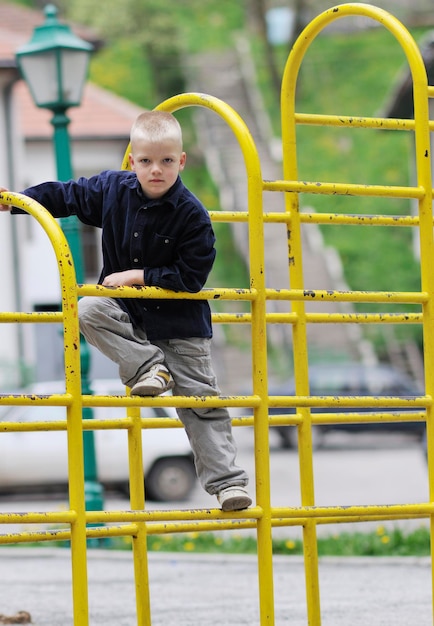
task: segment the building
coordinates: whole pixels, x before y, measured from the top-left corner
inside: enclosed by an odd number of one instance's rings
[[[30,39],[34,28],[44,22],[44,13],[12,4],[0,3],[0,185],[16,191],[45,180],[57,178],[52,137],[51,112],[35,106],[24,82],[20,80],[15,61],[16,50]],[[1,214],[0,243],[3,282],[0,294],[0,311],[18,311],[51,310],[58,305],[60,292],[57,266],[51,246],[45,234],[33,218]],[[132,122],[141,109],[129,102],[88,82],[85,89],[81,107],[69,109],[71,148],[74,177],[91,175],[105,169],[116,169],[120,167],[129,139],[129,133]],[[0,390],[20,385],[29,377],[40,379],[50,377],[50,371],[59,371],[54,359],[47,358],[47,346],[56,340],[46,335],[46,325],[20,325],[0,324]],[[97,235],[93,229],[83,230],[83,238],[87,282],[95,282],[99,272],[99,248]],[[95,34],[87,29],[72,27],[77,35],[98,47],[101,43]],[[44,359],[40,359],[38,345],[44,345]]]

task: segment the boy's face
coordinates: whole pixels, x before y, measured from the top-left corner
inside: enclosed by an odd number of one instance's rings
[[[131,168],[136,174],[144,193],[151,199],[157,199],[163,196],[175,182],[178,176],[179,172],[183,170],[186,162],[186,154],[181,149],[177,141],[171,139],[167,139],[156,143],[149,142],[142,140],[136,140],[132,145],[132,151],[129,156],[129,159]]]

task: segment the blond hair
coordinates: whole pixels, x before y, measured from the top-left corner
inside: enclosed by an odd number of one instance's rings
[[[136,119],[131,129],[130,138],[131,144],[137,141],[144,141],[152,143],[157,143],[164,140],[170,140],[178,142],[181,150],[183,142],[182,137],[182,129],[177,119],[169,112],[155,110],[153,111],[146,111],[140,114]]]

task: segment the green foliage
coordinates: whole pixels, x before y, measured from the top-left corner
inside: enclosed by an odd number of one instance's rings
[[[427,526],[421,526],[413,531],[406,533],[398,527],[388,529],[380,524],[374,532],[366,532],[343,533],[318,537],[318,556],[358,557],[369,556],[408,556],[417,557],[430,555],[430,534]],[[257,554],[257,543],[254,536],[235,533],[217,533],[191,532],[178,534],[154,535],[148,535],[148,549],[152,551],[165,552],[226,553],[251,554]],[[273,539],[273,553],[281,555],[303,555],[303,542],[297,538],[288,538]],[[111,547],[118,549],[131,549],[131,538],[127,537],[116,540],[112,540]]]
[[[63,0],[62,3],[69,18],[98,28],[105,38],[116,39],[128,39],[132,45],[150,43],[163,47],[167,46],[172,47],[174,33],[179,53],[194,52],[227,47],[232,44],[232,33],[244,26],[244,3],[231,0],[182,0],[175,2],[168,0],[105,0],[103,11],[95,11],[95,7],[87,0]]]
[[[138,62],[147,67],[147,74],[152,76],[152,87],[148,98],[141,97],[141,102],[150,101],[155,94],[160,100],[185,91],[182,63],[185,54],[213,48],[220,48],[231,44],[231,35],[236,28],[241,28],[243,21],[243,5],[230,0],[201,2],[203,0],[191,0],[174,3],[170,0],[125,0],[121,3],[117,0],[106,0],[103,11],[95,11],[93,5],[86,0],[75,0],[69,3],[64,0],[62,4],[69,19],[88,24],[99,30],[103,38],[120,51],[130,48]],[[141,81],[142,70],[135,71],[136,81]],[[105,53],[100,52],[101,57],[100,64],[105,62]]]
[[[145,108],[153,108],[158,101],[149,65],[144,62],[142,51],[132,45],[126,40],[115,41],[111,46],[100,51],[91,59],[90,76],[91,81]]]
[[[380,524],[375,531],[367,533],[360,532],[321,536],[317,539],[319,556],[352,557],[375,556],[386,557],[401,556],[421,557],[430,555],[430,534],[428,526],[422,526],[408,533],[397,527],[389,529]],[[156,552],[240,554],[257,554],[257,542],[255,536],[231,532],[220,533],[200,532],[154,535],[148,535],[148,550]],[[303,544],[301,539],[285,538],[273,539],[273,554],[287,556],[303,554]],[[130,536],[112,538],[92,539],[93,542],[99,542],[99,547],[115,550],[131,550],[132,540]],[[49,546],[62,548],[69,547],[69,541],[52,541]],[[29,547],[43,547],[47,545],[44,541],[17,545]]]
[[[395,86],[396,81],[408,66],[402,48],[386,28],[378,28],[366,31],[329,35],[326,31],[312,42],[301,64],[297,83],[296,108],[297,113],[330,114],[348,116],[381,116]],[[298,178],[307,181],[391,185],[404,185],[415,184],[410,178],[410,160],[414,158],[413,133],[367,129],[322,127],[298,125],[297,130],[297,158]],[[413,237],[418,235],[411,227],[342,226],[321,226],[325,243],[336,248],[341,257],[347,284],[354,290],[415,291],[420,290],[420,267],[413,253]],[[413,208],[409,200],[342,196],[328,196],[301,194],[300,201],[302,210],[319,212],[376,215],[411,215]],[[276,133],[280,133],[280,103],[274,98],[270,98],[271,85],[263,60],[263,51],[258,42],[254,49],[263,92],[267,97],[267,104]],[[415,311],[411,305],[392,305],[360,304],[355,307],[361,311],[378,312]],[[401,337],[414,337],[421,342],[421,330],[418,325],[394,327],[394,332]],[[383,340],[383,328],[371,325],[366,331],[379,345]],[[282,72],[287,61],[287,50],[280,48],[276,53]],[[416,29],[413,35],[416,40],[421,38],[424,30]]]
[[[181,89],[182,60],[185,54],[207,52],[233,46],[233,33],[246,27],[250,3],[230,0],[181,0],[175,3],[169,0],[106,0],[103,11],[96,11],[88,0],[63,0],[64,16],[98,28],[107,46],[96,54],[91,64],[91,79],[142,106],[150,108]],[[374,29],[331,35],[327,29],[313,40],[302,61],[297,84],[297,111],[307,113],[339,114],[349,116],[369,116],[381,114],[398,78],[407,65],[402,47],[385,27],[380,26]],[[339,129],[300,125],[297,130],[297,166],[300,180],[313,181],[371,184],[406,185],[410,183],[409,164],[414,151],[412,133],[361,129]],[[325,244],[335,247],[341,256],[346,280],[350,288],[358,290],[413,291],[420,289],[420,270],[413,254],[413,228],[322,226]],[[312,195],[302,194],[300,198],[302,210],[335,213],[410,215],[412,208],[408,200]],[[276,134],[280,134],[280,102],[273,89],[263,43],[256,34],[250,33],[261,87]],[[359,304],[358,310],[377,312],[414,311],[410,305],[391,305]],[[419,325],[394,326],[394,333],[403,337],[414,336],[421,341]],[[191,187],[200,196],[218,197],[214,190],[210,196],[208,183],[202,184],[199,173]],[[282,75],[289,51],[283,46],[274,51]],[[381,327],[370,325],[365,331],[379,344],[383,341]],[[417,42],[422,36],[424,29],[414,29],[412,33]],[[197,165],[189,162],[189,172],[193,175]],[[214,202],[204,202],[209,208]]]

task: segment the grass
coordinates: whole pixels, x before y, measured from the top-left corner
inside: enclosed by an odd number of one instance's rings
[[[318,538],[318,556],[430,556],[430,542],[428,529],[422,526],[413,532],[406,534],[400,529],[386,530],[384,526],[379,526],[375,532],[367,533],[360,532],[352,533],[346,533]],[[153,551],[224,553],[232,553],[255,554],[257,550],[256,539],[250,536],[244,537],[235,533],[224,537],[210,533],[191,533],[177,537],[173,535],[153,536],[149,537],[149,549]],[[283,555],[303,555],[303,545],[301,539],[273,539],[273,553]]]
[[[340,557],[355,557],[374,556],[385,557],[408,556],[417,557],[430,556],[430,537],[428,527],[423,525],[408,533],[397,527],[389,529],[380,524],[375,531],[367,533],[363,532],[344,533],[318,537],[318,556],[323,557],[327,556]],[[240,554],[257,554],[256,537],[249,535],[243,535],[235,532],[221,533],[189,532],[189,533],[155,535],[148,535],[148,550],[152,552]],[[299,538],[273,539],[273,554],[291,556],[303,555],[303,543]],[[99,547],[116,550],[131,550],[133,541],[130,536],[101,540]],[[51,546],[63,548],[69,546],[69,542],[50,542]],[[47,542],[25,544],[27,547],[45,547]],[[92,547],[98,547],[98,540],[93,540]]]
[[[318,556],[429,556],[430,552],[429,530],[422,526],[413,532],[406,534],[400,529],[386,530],[384,526],[379,526],[375,532],[367,533],[360,532],[352,533],[342,533],[338,535],[318,537]],[[173,535],[150,536],[148,540],[150,551],[158,551],[212,553],[232,553],[255,554],[257,550],[256,538],[249,536],[242,536],[235,533],[224,537],[210,533],[189,533],[184,535],[177,536]],[[303,545],[301,539],[273,539],[273,553],[283,555],[303,555]]]

